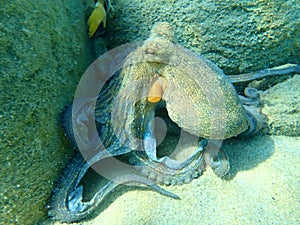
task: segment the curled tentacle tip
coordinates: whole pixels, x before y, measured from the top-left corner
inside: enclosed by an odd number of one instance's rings
[[[227,175],[230,169],[230,165],[226,155],[225,152],[221,151],[219,151],[216,157],[211,164],[211,166],[216,176],[221,177],[221,178]]]

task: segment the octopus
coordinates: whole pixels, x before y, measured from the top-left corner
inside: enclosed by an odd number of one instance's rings
[[[67,107],[63,114],[63,126],[66,135],[76,150],[75,155],[67,166],[53,191],[50,204],[49,216],[56,220],[67,222],[79,221],[88,217],[98,208],[104,198],[118,186],[122,184],[144,185],[164,195],[176,199],[180,197],[166,190],[158,185],[179,185],[187,183],[200,176],[207,167],[211,167],[216,175],[222,177],[228,173],[230,167],[226,154],[221,150],[222,140],[234,137],[242,138],[250,137],[258,132],[264,126],[265,118],[260,111],[260,91],[253,88],[246,88],[243,96],[238,94],[233,84],[269,76],[299,72],[299,65],[289,64],[248,74],[234,75],[225,75],[220,68],[208,60],[175,43],[173,30],[170,24],[165,22],[160,22],[155,24],[151,31],[150,37],[141,44],[126,45],[103,55],[91,66],[87,74],[94,74],[89,84],[83,84],[81,89],[85,89],[84,96],[75,94],[73,104]],[[118,169],[112,163],[117,162],[123,173],[118,172],[113,176],[109,177],[107,183],[88,199],[83,196],[83,179],[91,167],[96,170],[107,159],[111,159],[105,171]],[[162,141],[164,135],[172,138],[177,137],[176,148],[169,152]],[[111,68],[111,58],[114,58],[114,69]],[[101,77],[108,73],[112,76]],[[85,91],[102,89],[94,92]],[[186,145],[193,146],[185,149]],[[94,85],[94,88],[87,85]]]

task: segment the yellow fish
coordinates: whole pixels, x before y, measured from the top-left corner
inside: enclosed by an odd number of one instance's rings
[[[89,18],[87,23],[89,28],[89,36],[92,37],[97,29],[101,23],[102,22],[103,22],[103,26],[105,29],[106,25],[106,11],[104,7],[104,0],[100,0],[96,2],[95,7]]]

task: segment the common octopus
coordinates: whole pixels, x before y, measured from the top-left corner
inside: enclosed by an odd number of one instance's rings
[[[249,137],[261,129],[264,123],[264,116],[260,113],[258,89],[245,88],[245,96],[238,95],[232,84],[276,74],[285,74],[293,72],[299,72],[299,66],[290,64],[280,67],[247,74],[227,76],[215,65],[208,60],[175,43],[171,25],[165,22],[155,23],[151,31],[150,37],[140,45],[123,47],[123,53],[116,58],[114,62],[118,65],[100,91],[94,98],[77,98],[72,105],[67,107],[63,115],[63,124],[66,135],[76,149],[84,149],[84,158],[78,150],[68,165],[53,191],[50,204],[49,216],[56,220],[67,222],[78,221],[87,217],[98,207],[102,200],[106,196],[120,184],[138,183],[146,185],[166,196],[174,198],[180,197],[163,189],[156,184],[175,185],[187,183],[196,178],[209,166],[214,170],[215,174],[221,177],[227,174],[230,167],[225,153],[220,149],[222,140],[234,137]],[[123,167],[127,174],[114,176],[88,200],[84,201],[82,180],[89,168],[106,159],[116,157],[129,167]],[[179,147],[171,154],[165,153],[161,156],[157,146],[160,136],[156,129],[162,121],[166,123],[164,133],[179,137],[179,143],[183,136],[189,141],[196,142],[195,148],[191,151],[184,152],[184,148]],[[102,56],[101,66],[110,66],[104,61],[112,56],[108,53]],[[107,170],[115,170],[114,165]],[[162,120],[154,120],[160,116]]]

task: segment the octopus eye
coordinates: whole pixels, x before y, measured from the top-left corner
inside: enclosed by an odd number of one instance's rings
[[[160,37],[167,39],[168,37],[168,35],[166,34],[161,34]]]
[[[154,49],[150,48],[147,48],[145,52],[146,54],[155,55],[155,53],[156,53]]]

